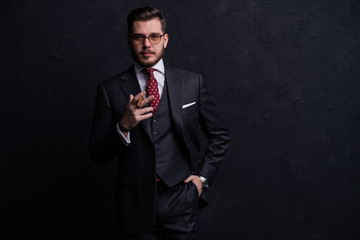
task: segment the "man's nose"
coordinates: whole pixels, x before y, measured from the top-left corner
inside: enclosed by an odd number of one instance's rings
[[[151,47],[151,45],[150,41],[148,37],[145,37],[144,39],[143,46],[149,48],[147,47]]]

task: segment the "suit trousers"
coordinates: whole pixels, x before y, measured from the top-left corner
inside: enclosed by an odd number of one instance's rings
[[[152,233],[144,234],[122,233],[122,239],[125,240],[198,240],[198,235],[199,204],[199,194],[196,185],[192,182],[186,183],[182,182],[170,188],[163,182],[161,180],[156,183],[157,206],[156,207],[155,219]]]

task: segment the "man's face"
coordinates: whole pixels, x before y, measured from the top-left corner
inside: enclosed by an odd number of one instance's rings
[[[162,37],[159,43],[151,43],[149,38],[139,38],[137,42],[132,36],[146,36],[163,35],[164,33],[162,31],[160,19],[156,18],[148,21],[134,21],[132,28],[132,35],[128,39],[128,43],[132,53],[132,55],[135,61],[142,66],[147,67],[152,67],[163,57],[164,53],[164,49],[166,48],[168,41],[168,35],[166,34]],[[139,43],[139,39],[141,40]]]

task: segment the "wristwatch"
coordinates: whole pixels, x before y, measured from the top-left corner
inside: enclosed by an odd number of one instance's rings
[[[204,177],[199,175],[198,177],[199,177],[203,185],[203,187],[204,189],[209,187],[209,185],[208,180]]]

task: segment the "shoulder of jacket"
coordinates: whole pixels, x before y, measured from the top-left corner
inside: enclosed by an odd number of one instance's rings
[[[188,69],[177,68],[167,65],[165,65],[165,72],[171,72],[178,75],[183,75],[196,77],[201,75],[200,74],[187,70]]]
[[[134,69],[132,65],[131,67],[124,71],[116,74],[102,81],[101,84],[105,86],[114,85],[115,83],[115,85],[120,83],[120,80],[126,80],[131,77],[134,72]]]

